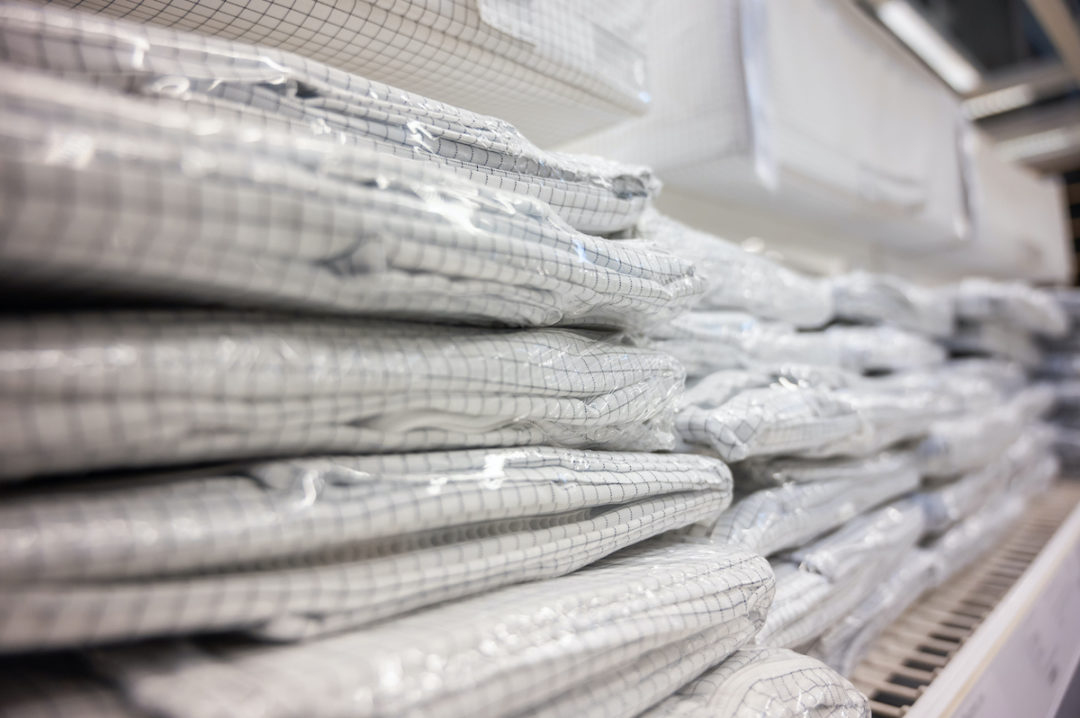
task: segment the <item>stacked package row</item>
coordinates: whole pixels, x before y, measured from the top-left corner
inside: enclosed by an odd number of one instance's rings
[[[1061,307],[1049,294],[1018,284],[973,280],[927,289],[895,277],[858,272],[824,280],[796,274],[751,253],[710,267],[705,246],[719,247],[721,241],[649,214],[638,226],[657,236],[678,236],[675,246],[698,249],[699,265],[723,274],[726,280],[690,312],[649,331],[655,345],[682,359],[689,381],[675,422],[682,452],[718,456],[730,464],[735,478],[735,502],[717,521],[694,525],[688,533],[715,544],[742,545],[770,559],[777,581],[776,596],[757,642],[765,646],[796,649],[819,657],[848,675],[871,638],[926,588],[946,580],[992,542],[1018,514],[1026,498],[1046,487],[1058,473],[1051,430],[1039,421],[1055,400],[1050,386],[1027,380],[1038,359],[1037,339],[1061,335],[1066,326]]]
[[[757,286],[758,259],[720,242],[677,250],[683,230],[647,209],[660,185],[647,169],[540,151],[508,124],[371,81],[284,51],[51,8],[0,4],[0,286],[26,310],[0,319],[0,532],[0,652],[10,656],[0,692],[5,714],[152,715],[661,715],[700,711],[731,715],[864,715],[867,702],[844,679],[814,659],[754,642],[768,615],[776,584],[769,562],[745,545],[699,539],[691,527],[714,525],[732,502],[732,473],[721,458],[671,451],[696,421],[681,398],[686,370],[662,331],[703,298],[709,308],[736,284],[718,280],[717,268]],[[778,377],[754,371],[740,387]]]
[[[1041,356],[1037,374],[1054,388],[1055,404],[1051,419],[1055,428],[1055,447],[1067,475],[1075,477],[1080,467],[1080,291],[1073,289],[1060,289],[1055,292],[1056,298],[1065,311],[1069,321],[1069,331],[1060,336],[1045,338],[1040,342]]]

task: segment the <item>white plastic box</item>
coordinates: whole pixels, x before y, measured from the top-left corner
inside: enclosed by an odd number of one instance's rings
[[[833,0],[770,2],[763,0],[685,0],[677,5],[651,4],[647,59],[654,107],[643,117],[572,143],[568,148],[652,165],[667,185],[678,191],[758,209],[764,214],[787,217],[818,231],[836,231],[905,251],[963,245],[968,231],[963,195],[959,149],[960,114],[958,101],[945,86],[852,3]]]

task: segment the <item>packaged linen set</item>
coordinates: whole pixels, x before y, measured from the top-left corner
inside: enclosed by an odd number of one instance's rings
[[[812,658],[756,646],[777,589],[772,566],[749,537],[720,539],[717,527],[736,498],[731,469],[722,459],[687,450],[678,426],[690,356],[666,352],[660,336],[696,305],[775,323],[775,344],[741,345],[732,395],[793,381],[843,406],[866,370],[932,371],[944,359],[936,345],[895,328],[839,327],[803,336],[833,318],[831,287],[709,236],[697,247],[671,240],[682,229],[650,208],[661,186],[649,168],[542,150],[505,120],[476,113],[490,106],[550,127],[545,143],[645,104],[644,71],[634,49],[644,25],[634,3],[520,5],[493,0],[455,0],[438,4],[360,3],[348,11],[331,4],[203,7],[80,4],[80,10],[12,3],[0,7],[0,284],[28,310],[0,318],[0,550],[0,652],[12,666],[0,680],[0,713],[150,716],[631,716],[715,707],[733,715],[864,716],[868,702],[844,678]],[[907,456],[831,481],[808,478],[742,505],[816,506],[801,535],[816,537],[916,486]],[[550,122],[530,111],[546,102],[548,116],[584,102],[584,118]],[[470,82],[496,100],[500,90],[482,79],[500,79],[504,106],[461,91]],[[772,276],[789,283],[789,298],[760,290]],[[791,365],[787,354],[817,351],[818,364]],[[907,347],[900,366],[874,343]],[[852,432],[871,420],[851,409]],[[743,290],[726,279],[737,266]]]

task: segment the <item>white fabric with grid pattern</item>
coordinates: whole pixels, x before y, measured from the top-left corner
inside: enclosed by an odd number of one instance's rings
[[[815,659],[784,649],[749,647],[735,652],[716,668],[698,678],[652,709],[643,714],[641,718],[765,718],[869,718],[868,700],[845,679]]]
[[[777,595],[768,618],[756,640],[762,645],[789,648],[804,646],[822,634],[857,606],[891,571],[896,560],[913,548],[924,532],[923,511],[916,502],[904,499],[852,520],[829,535],[779,558],[776,563]],[[782,562],[788,562],[790,568],[780,569]]]
[[[702,634],[733,649],[750,640],[762,623],[773,593],[772,573],[764,559],[731,547],[656,542],[624,551],[596,565],[561,578],[518,585],[462,601],[453,602],[363,630],[295,645],[279,646],[160,644],[95,653],[96,668],[113,682],[132,705],[156,716],[205,716],[222,712],[279,716],[307,715],[393,716],[417,714],[448,716],[512,716],[539,710],[562,696],[575,705],[571,693],[624,669],[633,670],[644,657]]]
[[[1037,368],[1042,360],[1042,353],[1034,336],[1026,330],[995,321],[988,322],[961,322],[956,330],[945,342],[949,349],[955,353],[1002,358],[1019,364],[1028,369]]]
[[[693,229],[652,209],[646,209],[635,227],[634,234],[695,263],[708,282],[708,288],[701,304],[702,309],[743,311],[762,318],[782,321],[800,328],[816,328],[828,323],[834,315],[831,290],[826,282],[788,269],[769,259],[747,251],[732,243],[704,232]]]
[[[945,358],[944,350],[933,342],[904,330],[886,326],[834,326],[821,331],[801,332],[784,323],[762,320],[740,312],[692,311],[650,329],[648,333],[656,347],[677,357],[683,362],[689,376],[702,376],[725,369],[797,362],[810,365],[834,366],[860,373],[911,370],[941,364]]]
[[[264,463],[186,475],[126,477],[81,488],[25,492],[0,506],[0,531],[9,538],[1,549],[0,650],[73,645],[212,630],[245,629],[282,640],[374,621],[420,607],[513,583],[567,573],[635,542],[718,515],[731,501],[731,474],[721,462],[700,456],[599,452],[535,447],[361,457],[336,457]]]
[[[869,509],[917,488],[921,479],[913,461],[893,471],[876,475],[801,483],[789,483],[778,487],[759,490],[740,498],[713,522],[695,525],[690,531],[695,535],[704,535],[716,542],[738,544],[767,557],[781,550],[795,547],[854,518]]]
[[[110,86],[138,96],[169,98],[229,124],[290,131],[294,135],[329,139],[339,146],[352,144],[380,152],[430,162],[494,189],[508,190],[546,202],[571,226],[590,233],[617,231],[631,226],[661,185],[647,168],[622,165],[596,158],[541,151],[509,124],[494,117],[480,115],[391,87],[282,51],[56,8],[9,3],[0,6],[0,60],[24,69],[38,69],[84,82]]]
[[[649,106],[644,55],[645,3],[641,0],[591,0],[585,4],[568,0],[522,3],[509,0],[445,0],[420,4],[403,0],[360,0],[344,5],[327,0],[305,2],[226,0],[209,5],[172,0],[137,2],[130,0],[52,0],[57,4],[114,17],[276,48],[472,110],[510,120],[547,147],[641,113]]]
[[[850,676],[870,645],[881,632],[892,623],[931,586],[933,576],[934,554],[928,550],[917,548],[904,555],[891,572],[859,605],[814,642],[808,652],[845,676]]]
[[[896,450],[877,453],[865,458],[810,459],[794,457],[789,458],[753,459],[734,465],[732,469],[737,487],[741,490],[755,490],[778,487],[790,483],[803,484],[846,479],[861,479],[874,480],[888,476],[898,477],[900,481],[912,470],[919,473],[913,452]]]
[[[1039,334],[1050,337],[1061,336],[1068,332],[1069,321],[1064,309],[1051,292],[1031,287],[1019,282],[1007,282],[976,278],[968,278],[951,288],[958,318],[965,321],[1002,324],[1020,332]]]
[[[936,337],[945,337],[953,333],[955,322],[955,308],[951,296],[945,292],[916,285],[902,278],[891,275],[857,271],[833,277],[829,280],[831,285],[838,318],[855,322],[884,322],[913,331]]]
[[[0,277],[33,290],[110,292],[193,302],[414,318],[444,322],[522,325],[576,324],[638,328],[673,317],[698,300],[704,286],[691,263],[636,242],[583,235],[560,220],[544,202],[466,179],[429,163],[398,159],[364,148],[213,119],[167,100],[154,104],[58,79],[0,67],[0,185],[8,219],[0,249]]]
[[[9,319],[0,323],[0,475],[10,478],[51,472],[185,463],[233,458],[340,452],[361,453],[548,444],[643,451],[672,448],[672,406],[683,384],[683,370],[676,360],[658,352],[614,343],[601,335],[561,330],[487,330],[390,323],[301,319],[224,313],[120,312]]]

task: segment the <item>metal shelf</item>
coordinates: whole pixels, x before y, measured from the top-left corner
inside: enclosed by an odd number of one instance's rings
[[[1080,524],[1080,482],[1062,482],[1032,502],[1020,521],[990,554],[943,586],[922,597],[880,637],[853,676],[854,683],[870,697],[875,718],[939,718],[947,715],[962,718],[1053,717],[1080,659]]]

